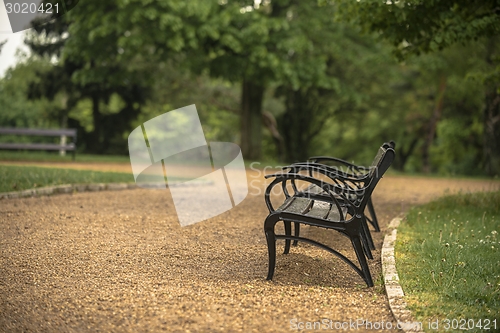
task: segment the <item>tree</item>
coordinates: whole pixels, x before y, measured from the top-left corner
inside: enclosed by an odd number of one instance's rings
[[[439,0],[431,1],[409,0],[380,1],[376,0],[362,0],[356,2],[340,0],[334,1],[339,9],[338,14],[356,22],[368,31],[380,33],[382,37],[390,42],[396,47],[395,52],[401,59],[409,55],[426,53],[443,49],[456,43],[464,43],[484,37],[497,36],[500,32],[500,6],[497,0]],[[326,4],[327,0],[318,0],[322,4]]]
[[[209,57],[204,60],[212,77],[222,77],[233,82],[239,82],[241,86],[240,141],[243,156],[248,159],[257,159],[261,157],[262,128],[263,117],[262,108],[265,90],[272,81],[279,79],[287,64],[280,57],[283,36],[289,32],[289,24],[286,18],[286,10],[293,1],[285,0],[278,0],[258,5],[253,1],[241,1],[221,2],[214,5],[214,14],[204,26],[203,31],[207,31],[201,42],[202,48]]]
[[[500,41],[498,37],[490,37],[487,41],[485,56],[486,65],[486,71],[478,75],[479,78],[486,87],[483,117],[484,125],[484,145],[485,167],[486,171],[491,175],[498,175],[500,172],[500,50],[498,45]]]
[[[491,175],[500,174],[500,135],[496,134],[500,132],[500,97],[499,93],[500,81],[500,66],[497,47],[500,30],[500,5],[497,0],[483,0],[479,1],[455,0],[416,1],[410,0],[389,1],[363,0],[355,2],[341,0],[333,2],[339,8],[338,17],[356,22],[368,31],[379,33],[381,37],[391,42],[394,46],[394,52],[400,60],[407,59],[411,56],[431,52],[436,52],[457,43],[466,44],[472,41],[486,40],[488,45],[485,59],[488,64],[487,69],[479,75],[475,73],[476,77],[480,77],[485,87],[484,105],[483,109],[484,147],[483,162],[485,170]],[[324,0],[320,0],[321,5],[331,4]],[[438,114],[440,108],[438,103],[435,109]],[[432,134],[430,130],[428,140]]]
[[[138,23],[133,32],[123,48],[138,51],[138,47],[152,51],[160,57],[169,57],[172,51],[183,53],[186,67],[199,74],[206,70],[212,77],[221,78],[240,85],[241,89],[240,125],[241,145],[244,158],[255,159],[260,158],[262,135],[262,106],[265,90],[272,83],[276,84],[285,83],[294,89],[313,84],[327,85],[329,79],[320,72],[325,69],[325,57],[321,57],[321,51],[315,51],[315,59],[308,59],[308,65],[302,60],[301,64],[292,64],[292,54],[307,50],[311,45],[307,40],[314,37],[311,27],[306,35],[302,28],[307,25],[307,14],[303,14],[299,25],[295,25],[292,12],[297,16],[303,9],[316,16],[323,15],[322,22],[327,23],[325,12],[314,3],[291,0],[278,0],[259,3],[252,1],[192,1],[187,3],[169,2],[148,2],[137,0],[127,3],[127,11],[132,13],[133,23]],[[158,32],[151,38],[146,36],[153,25]],[[140,11],[129,9],[141,3]],[[303,73],[299,74],[295,71],[299,65]],[[315,41],[315,47],[319,49],[321,44]],[[318,31],[322,28],[316,24],[315,27]]]
[[[68,115],[78,102],[87,99],[91,101],[93,126],[90,133],[83,132],[82,140],[89,152],[102,153],[112,148],[115,152],[126,152],[126,147],[123,143],[122,135],[125,130],[130,130],[130,122],[140,113],[140,104],[144,102],[148,84],[147,73],[139,60],[131,66],[120,58],[120,49],[117,43],[117,31],[108,25],[97,25],[101,21],[112,20],[117,8],[114,2],[82,2],[76,10],[70,12],[58,19],[44,25],[34,27],[35,34],[28,39],[27,43],[35,54],[55,56],[59,61],[50,72],[40,73],[41,81],[31,89],[31,98],[44,96],[52,100],[57,94],[65,94],[66,105],[59,115],[61,126],[65,127],[68,123],[78,126],[76,119],[68,119]],[[121,99],[122,107],[114,113],[102,114],[102,104],[108,104],[113,95]],[[119,146],[111,147],[116,138],[120,138]],[[104,33],[97,33],[92,29],[109,29]]]
[[[45,72],[50,70],[51,65],[48,59],[23,58],[14,68],[9,68],[4,76],[0,81],[0,126],[9,127],[31,127],[46,128],[58,125],[54,118],[54,114],[61,106],[59,100],[53,101],[49,101],[46,99],[32,100],[28,100],[26,96],[32,84],[39,82],[36,72]]]

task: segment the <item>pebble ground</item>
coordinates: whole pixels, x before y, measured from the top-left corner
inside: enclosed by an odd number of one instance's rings
[[[383,232],[372,234],[377,248],[369,265],[376,285],[369,289],[357,274],[339,259],[322,250],[303,243],[292,249],[289,255],[278,254],[274,281],[266,281],[268,261],[263,225],[267,212],[261,192],[264,185],[258,172],[249,172],[249,180],[256,179],[248,197],[234,209],[206,221],[180,228],[169,192],[143,189],[78,193],[16,199],[0,200],[0,332],[291,332],[302,326],[306,330],[316,322],[317,331],[334,331],[343,324],[353,331],[386,332],[389,325],[396,326],[381,281],[380,250],[388,222],[415,204],[426,202],[446,192],[489,190],[500,188],[500,182],[459,180],[395,176],[383,178],[374,195],[374,200]],[[353,259],[350,242],[335,231],[312,228],[303,229],[304,234],[331,245]],[[361,324],[361,320],[372,322],[371,330],[368,323]],[[355,330],[351,323],[359,324]]]

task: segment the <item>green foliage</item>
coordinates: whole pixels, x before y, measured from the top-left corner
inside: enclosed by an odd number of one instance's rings
[[[169,61],[158,64],[157,71],[151,74],[156,83],[152,88],[149,99],[142,108],[141,113],[132,124],[135,127],[152,118],[159,115],[187,105],[195,104],[202,124],[207,141],[222,141],[237,142],[239,138],[239,86],[221,79],[212,79],[205,74],[195,75],[176,66],[176,62]]]
[[[284,112],[276,115],[283,138],[285,160],[289,162],[306,159],[311,154],[328,152],[336,155],[344,153],[336,149],[332,151],[332,136],[338,137],[350,132],[350,128],[339,129],[335,123],[363,128],[359,121],[369,109],[369,104],[373,102],[370,95],[386,82],[384,70],[396,65],[387,52],[388,48],[384,45],[376,43],[372,36],[363,36],[357,27],[333,21],[334,7],[317,7],[308,2],[295,2],[286,8],[289,30],[286,36],[282,38],[285,48],[280,53],[286,56],[281,59],[282,66],[290,72],[285,71],[277,81],[277,96],[282,98],[285,108]]]
[[[396,46],[395,52],[401,58],[406,57],[411,54],[418,54],[438,51],[457,43],[466,43],[482,37],[497,36],[500,32],[500,13],[497,0],[484,0],[480,2],[464,0],[453,1],[445,0],[423,1],[407,0],[391,1],[363,0],[354,2],[341,0],[335,1],[339,9],[338,15],[355,21],[369,31],[375,31]],[[320,1],[323,5],[326,1]]]
[[[58,126],[57,122],[54,122],[52,117],[54,112],[59,107],[58,100],[50,101],[43,99],[33,101],[27,100],[30,85],[38,83],[40,79],[36,76],[36,72],[45,72],[50,70],[51,64],[47,59],[31,58],[26,58],[19,62],[15,68],[10,68],[6,73],[4,78],[0,79],[0,104],[1,108],[0,115],[0,126],[7,127],[34,127],[45,128]]]
[[[37,167],[17,166],[0,165],[0,179],[4,180],[0,184],[0,192],[7,192],[23,190],[46,186],[83,183],[102,183],[125,182],[134,182],[133,175],[128,173],[102,172],[93,171]]]
[[[41,82],[32,86],[30,98],[46,98],[52,100],[59,95],[63,96],[64,102],[60,111],[56,116],[61,126],[76,127],[80,132],[79,145],[90,152],[101,153],[125,153],[127,148],[122,136],[123,132],[131,130],[130,123],[140,112],[140,105],[147,95],[153,63],[144,60],[140,52],[133,59],[122,56],[124,52],[118,43],[123,32],[116,23],[120,13],[117,2],[105,2],[91,1],[79,4],[77,12],[72,11],[57,20],[34,28],[34,33],[28,38],[27,42],[35,54],[48,54],[58,60],[48,73],[38,73]]]
[[[396,261],[402,285],[410,307],[420,321],[426,322],[432,318],[447,319],[454,318],[495,319],[500,307],[500,277],[498,268],[500,217],[500,192],[488,192],[484,193],[470,193],[444,197],[426,205],[412,209],[398,230],[398,240],[396,246]]]
[[[481,158],[480,153],[476,148],[480,143],[482,136],[482,126],[477,114],[472,114],[471,117],[456,117],[444,119],[438,124],[436,145],[432,150],[434,157],[433,164],[439,167],[439,173],[453,175],[466,174],[470,175],[481,174]]]
[[[459,1],[438,0],[432,1],[378,1],[374,0],[348,1],[341,0],[328,2],[320,0],[322,6],[334,6],[338,8],[337,19],[354,22],[366,31],[378,33],[381,38],[390,42],[393,46],[393,51],[400,60],[409,59],[413,55],[425,53],[435,55],[442,50],[458,44],[467,45],[474,52],[477,45],[482,44],[480,48],[483,54],[478,62],[483,66],[473,64],[465,76],[476,78],[483,86],[482,95],[484,102],[480,107],[483,114],[483,149],[482,156],[476,157],[476,164],[481,164],[481,169],[490,175],[497,175],[500,171],[500,135],[496,134],[500,131],[500,123],[497,119],[500,115],[499,97],[500,93],[500,64],[498,54],[498,36],[500,32],[500,11],[496,0],[476,2],[463,0]],[[441,64],[432,62],[429,68],[431,73],[439,69],[443,84],[440,88],[432,116],[428,120],[427,130],[423,133],[425,138],[421,146],[423,167],[427,172],[431,169],[429,155],[443,106],[443,97],[451,66],[456,71],[456,65],[442,67]],[[395,163],[404,165],[407,160],[412,160],[409,153],[417,146],[417,141],[412,140],[407,152],[403,151],[404,163]],[[463,64],[467,58],[459,53],[454,57]],[[470,172],[474,167],[469,165],[465,168]],[[471,43],[478,40],[481,43]]]
[[[262,120],[270,130],[263,133],[263,159],[301,160],[316,154],[329,154],[368,164],[380,143],[393,139],[397,141],[397,155],[394,167],[400,170],[419,171],[428,166],[431,171],[446,174],[495,174],[495,136],[497,132],[495,101],[499,81],[498,50],[494,38],[482,39],[463,47],[440,35],[454,29],[466,15],[472,15],[467,22],[477,22],[470,32],[478,37],[496,32],[496,23],[480,22],[478,16],[493,17],[485,10],[491,5],[490,0],[473,12],[460,0],[452,11],[446,1],[413,2],[335,1],[318,3],[305,1],[277,0],[263,2],[200,0],[186,2],[137,0],[101,2],[89,0],[59,19],[37,29],[28,40],[35,54],[47,54],[55,57],[53,62],[32,59],[12,71],[10,76],[0,82],[0,100],[9,112],[0,113],[0,123],[7,126],[54,127],[76,127],[79,131],[79,148],[87,152],[127,154],[127,134],[138,125],[155,116],[186,105],[196,104],[208,140],[244,143],[253,140],[260,144]],[[420,40],[445,39],[440,45],[450,47],[417,58],[410,55],[433,48]],[[406,61],[397,63],[391,55],[394,45]],[[255,87],[254,98],[243,99],[245,87]],[[332,19],[343,15],[343,19],[353,19],[358,25]],[[450,25],[442,27],[441,17]],[[373,33],[361,35],[362,28]],[[491,116],[485,117],[485,110],[491,110]],[[459,41],[469,41],[467,34]],[[413,23],[406,30],[404,23]],[[422,36],[413,36],[418,29]]]
[[[383,142],[394,138],[397,144],[397,155],[393,167],[397,169],[412,172],[421,172],[423,165],[424,144],[439,97],[440,82],[445,78],[445,88],[439,117],[436,124],[436,133],[430,148],[431,161],[430,166],[431,171],[449,175],[460,174],[473,175],[484,174],[484,156],[482,151],[484,128],[483,120],[484,100],[484,86],[468,74],[475,72],[486,72],[487,64],[485,53],[487,41],[481,41],[466,47],[455,45],[443,51],[411,58],[397,65],[389,55],[391,48],[381,43],[379,51],[371,53],[372,61],[358,67],[358,73],[364,70],[373,76],[368,81],[372,84],[363,86],[358,83],[357,77],[348,77],[343,81],[346,86],[352,80],[357,87],[356,92],[361,98],[353,100],[358,104],[350,103],[346,112],[337,114],[327,120],[325,127],[317,142],[313,146],[318,148],[314,154],[331,154],[361,163],[370,163],[375,150]],[[360,147],[356,152],[352,147]],[[340,143],[334,146],[332,142]]]

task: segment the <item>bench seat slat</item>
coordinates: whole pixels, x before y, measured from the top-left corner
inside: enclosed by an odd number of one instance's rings
[[[4,128],[0,127],[0,134],[24,135],[29,135],[34,136],[32,135],[45,136],[53,136],[64,135],[69,136],[76,137],[76,129],[43,129],[21,128]]]
[[[317,218],[325,219],[333,221],[340,221],[340,215],[336,206],[332,206],[330,203],[318,200],[313,200],[308,198],[298,197],[289,197],[277,210],[298,214],[301,214]],[[342,212],[345,217],[347,212],[347,207],[342,207]]]
[[[306,190],[305,191],[306,193],[315,194],[325,194],[326,192],[320,187],[314,184],[308,186]]]
[[[326,202],[315,200],[313,206],[310,211],[305,215],[318,218],[326,219],[332,221],[340,221],[340,215],[337,206],[331,204]],[[342,212],[345,218],[347,212],[347,208],[342,206]]]
[[[52,144],[44,144],[28,143],[24,144],[14,143],[0,143],[0,148],[3,149],[16,149],[39,150],[74,150],[76,146],[72,143],[66,145]]]
[[[330,212],[331,208],[331,204],[330,204],[326,202],[318,201],[314,201],[314,205],[311,209],[306,215],[323,219],[327,217]]]
[[[331,221],[340,221],[340,216],[339,212],[337,208],[333,209],[332,209],[328,215],[327,219]],[[347,211],[347,210],[344,206],[342,209],[342,211],[345,218]]]
[[[281,206],[277,209],[280,210],[292,213],[305,214],[311,207],[313,203],[313,201],[307,198],[293,197],[291,197],[285,201],[282,206]]]

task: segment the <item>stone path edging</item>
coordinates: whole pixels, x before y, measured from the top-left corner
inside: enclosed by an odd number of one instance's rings
[[[92,191],[115,190],[133,189],[139,187],[134,183],[96,183],[92,184],[71,184],[52,186],[38,188],[20,191],[0,193],[0,199],[9,199],[33,197],[48,195],[79,192]]]
[[[423,333],[422,327],[418,327],[418,325],[413,325],[417,322],[413,318],[411,312],[407,309],[407,305],[404,299],[404,293],[399,282],[399,277],[396,269],[394,248],[397,235],[397,228],[401,221],[402,217],[395,217],[390,223],[388,227],[393,230],[385,236],[381,252],[382,269],[385,287],[389,302],[390,308],[396,320],[404,332],[414,332]]]
[[[140,187],[135,183],[93,183],[89,184],[71,184],[52,186],[38,188],[20,191],[0,193],[0,199],[11,199],[33,197],[48,195],[79,192],[93,191],[116,190],[134,189]],[[210,185],[213,183],[212,182],[204,181],[192,181],[188,183],[174,183],[167,185],[170,187]],[[151,188],[159,188],[158,184],[142,184]]]

